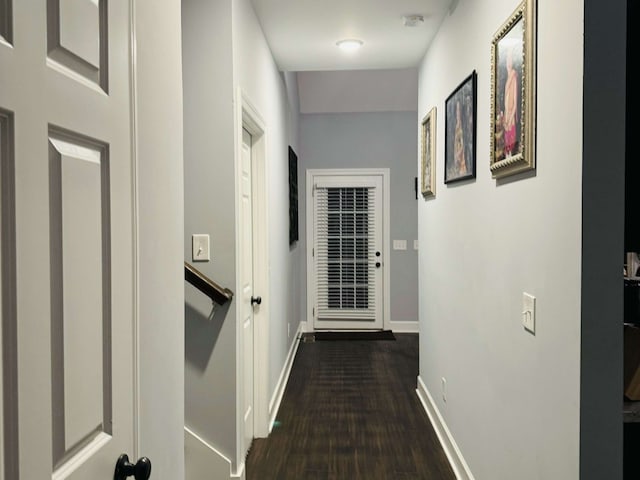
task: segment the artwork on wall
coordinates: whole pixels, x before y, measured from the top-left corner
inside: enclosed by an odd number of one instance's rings
[[[449,183],[474,178],[476,174],[476,104],[477,76],[474,70],[454,91],[446,100],[445,105],[445,183]]]
[[[289,146],[288,150],[289,162],[289,244],[292,245],[299,240],[298,207],[298,174],[297,163],[298,159],[296,154],[293,149]]]
[[[435,176],[436,128],[436,108],[434,107],[424,118],[421,124],[421,174],[422,176],[421,189],[423,197],[435,196]]]
[[[536,0],[524,0],[493,37],[491,52],[491,114],[490,167],[493,178],[499,178],[535,168],[536,96]]]

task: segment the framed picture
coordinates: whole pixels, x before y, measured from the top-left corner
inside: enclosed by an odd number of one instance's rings
[[[436,108],[434,107],[423,119],[421,125],[421,174],[422,178],[421,187],[423,197],[435,196],[435,170],[436,136]]]
[[[298,209],[298,174],[297,163],[298,159],[296,154],[293,149],[289,146],[288,150],[289,172],[289,246],[293,245],[299,238]]]
[[[524,0],[494,36],[491,49],[491,106],[490,169],[494,178],[499,178],[535,168],[536,96],[536,0]]]
[[[445,105],[445,183],[449,183],[474,178],[476,174],[476,103],[477,77],[475,69],[454,91],[446,100]]]

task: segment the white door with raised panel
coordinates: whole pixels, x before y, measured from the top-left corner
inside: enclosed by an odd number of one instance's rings
[[[383,201],[383,175],[322,174],[315,172],[310,179],[312,218],[311,274],[312,278],[311,300],[314,329],[381,329],[383,325],[383,280],[384,262],[382,209]]]
[[[131,4],[129,0],[1,0],[0,5],[0,107],[2,182],[2,326],[5,354],[2,372],[4,385],[17,385],[17,390],[2,390],[3,409],[5,480],[112,480],[117,457],[122,453],[134,454],[134,391],[135,263],[132,145]]]
[[[240,229],[241,246],[240,259],[242,294],[240,307],[242,322],[242,366],[243,378],[242,376],[243,453],[247,454],[254,436],[254,310],[254,304],[260,305],[261,300],[258,296],[254,298],[253,285],[253,217],[252,172],[252,136],[247,130],[243,129],[241,161],[241,197],[240,216],[241,220]]]

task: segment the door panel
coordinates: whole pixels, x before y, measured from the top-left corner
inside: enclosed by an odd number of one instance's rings
[[[17,443],[17,380],[15,297],[15,267],[14,178],[13,133],[13,116],[10,112],[0,109],[0,273],[1,277],[0,298],[0,480],[15,478],[18,454]]]
[[[111,342],[108,333],[110,329],[109,297],[110,271],[108,260],[109,246],[109,205],[108,162],[105,145],[87,143],[79,138],[52,130],[49,137],[51,217],[50,221],[52,270],[52,362],[53,460],[55,465],[59,465],[74,452],[90,443],[101,433],[111,434],[111,393],[110,362]]]
[[[47,0],[47,37],[48,57],[50,66],[57,66],[91,82],[107,93],[108,74],[108,53],[109,47],[107,30],[109,26],[107,4],[105,0],[98,1],[90,0]]]
[[[254,436],[253,392],[254,380],[253,364],[254,342],[253,306],[251,301],[253,294],[253,246],[252,187],[252,136],[243,128],[243,138],[241,162],[241,191],[242,195],[241,216],[241,268],[243,293],[242,298],[242,310],[243,328],[242,332],[243,354],[242,360],[243,364],[243,399],[244,445],[243,449],[245,454],[249,449]]]
[[[37,0],[13,3],[12,47],[0,42],[0,109],[13,111],[15,139],[15,172],[1,183],[15,182],[16,305],[17,343],[19,479],[112,480],[116,460],[121,452],[135,456],[133,441],[134,303],[134,217],[131,127],[131,59],[130,2],[98,0]],[[8,323],[3,308],[3,328]]]
[[[13,25],[12,6],[12,0],[0,0],[0,43],[5,42],[11,45],[12,41],[12,29]]]
[[[382,329],[383,317],[382,273],[383,269],[382,246],[382,176],[328,176],[315,179],[313,195],[314,215],[314,246],[313,250],[315,283],[314,327],[320,329]]]

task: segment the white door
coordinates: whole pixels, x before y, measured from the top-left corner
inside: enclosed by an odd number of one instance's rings
[[[133,454],[134,420],[134,234],[131,120],[131,53],[130,0],[4,0],[0,4],[0,108],[4,117],[2,138],[9,148],[2,148],[2,266],[10,272],[15,261],[15,284],[5,271],[2,278],[3,332],[15,332],[16,356],[5,356],[4,381],[17,378],[18,393],[4,391],[4,425],[16,421],[5,413],[17,410],[17,431],[11,428],[5,446],[6,480],[42,480],[46,479],[113,480],[115,462],[121,453]]]
[[[379,175],[319,175],[313,177],[312,191],[313,201],[313,246],[312,251],[314,284],[312,305],[315,329],[381,329],[383,325],[383,276],[384,260],[382,218],[383,177]]]
[[[243,453],[247,454],[254,436],[254,410],[253,406],[254,398],[254,364],[253,360],[254,350],[254,319],[253,308],[258,299],[253,297],[253,217],[252,212],[253,208],[252,187],[252,136],[247,130],[243,129],[243,136],[241,162],[241,237],[242,250],[240,254],[242,291],[241,307],[243,356],[242,354],[243,391],[242,396],[244,433],[243,438]]]

